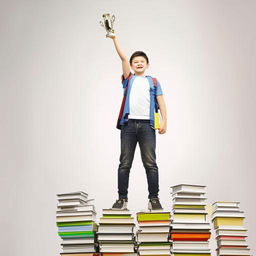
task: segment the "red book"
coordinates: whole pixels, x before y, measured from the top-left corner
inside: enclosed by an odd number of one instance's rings
[[[178,241],[207,241],[210,237],[210,233],[171,233],[171,237],[170,235],[171,240]]]

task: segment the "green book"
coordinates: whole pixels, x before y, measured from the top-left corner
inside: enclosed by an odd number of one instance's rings
[[[155,221],[160,220],[158,221],[166,220],[170,220],[170,212],[153,213],[147,213],[143,212],[145,213],[137,213],[137,220],[140,221]]]
[[[74,231],[72,232],[58,232],[59,236],[63,237],[68,236],[80,236],[82,235],[88,237],[94,237],[95,233],[94,235],[95,232],[91,231]]]
[[[92,225],[96,223],[93,222],[57,222],[57,226],[59,227],[70,226],[79,226],[88,225]]]

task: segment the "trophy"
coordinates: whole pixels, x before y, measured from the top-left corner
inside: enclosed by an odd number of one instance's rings
[[[107,32],[106,37],[110,37],[115,36],[114,29],[113,30],[113,25],[115,20],[115,16],[113,14],[111,17],[109,13],[106,13],[102,15],[103,19],[103,23],[102,21],[100,21],[100,25],[104,27],[105,28]]]

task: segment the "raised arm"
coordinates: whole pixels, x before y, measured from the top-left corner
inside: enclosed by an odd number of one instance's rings
[[[129,76],[130,72],[130,67],[129,62],[126,56],[123,51],[122,51],[118,42],[116,36],[110,38],[114,39],[113,40],[115,47],[116,50],[118,54],[121,59],[122,63],[122,67],[123,73],[124,78],[127,78]]]

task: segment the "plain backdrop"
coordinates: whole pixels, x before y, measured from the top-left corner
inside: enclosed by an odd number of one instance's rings
[[[55,194],[81,190],[87,192],[90,198],[94,198],[98,219],[103,208],[110,208],[117,197],[117,172],[120,149],[120,131],[115,128],[122,97],[121,75],[122,71],[120,60],[115,51],[112,40],[105,37],[106,32],[99,24],[103,13],[115,14],[116,20],[114,26],[120,45],[129,58],[135,50],[144,50],[149,57],[150,65],[147,74],[157,77],[162,86],[168,112],[168,129],[166,134],[157,136],[157,160],[160,176],[160,199],[166,211],[171,211],[170,187],[182,183],[207,185],[207,204],[217,201],[238,201],[246,216],[245,225],[248,229],[248,241],[252,254],[256,252],[255,192],[256,144],[256,74],[256,0],[186,0],[130,1],[46,0],[42,1],[30,0],[0,0],[0,94],[1,184],[0,239],[2,255],[22,256],[35,254],[39,256],[57,255],[60,251],[60,239],[57,234],[55,215],[57,200]],[[129,208],[133,214],[147,207],[147,185],[138,147],[130,175]],[[216,248],[213,232],[211,243],[213,256]]]

